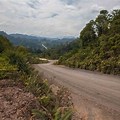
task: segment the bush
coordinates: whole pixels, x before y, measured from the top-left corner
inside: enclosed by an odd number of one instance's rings
[[[7,53],[7,57],[8,56],[10,60],[10,64],[15,65],[17,66],[19,71],[24,72],[27,74],[30,74],[30,69],[28,64],[26,58],[23,57],[25,56],[22,56],[19,52],[15,52],[11,51]]]

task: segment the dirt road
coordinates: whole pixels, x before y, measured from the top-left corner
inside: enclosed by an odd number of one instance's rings
[[[53,79],[53,80],[66,87],[71,91],[75,108],[79,114],[87,120],[120,120],[120,77],[116,76],[109,75],[105,75],[100,73],[91,72],[89,71],[72,69],[62,66],[52,65],[53,61],[49,62],[51,63],[36,65],[35,64],[35,68],[41,72],[44,72],[45,76],[46,76]]]

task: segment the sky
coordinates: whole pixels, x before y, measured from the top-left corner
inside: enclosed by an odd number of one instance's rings
[[[72,36],[79,37],[80,32],[86,24],[87,23],[98,15],[100,10],[106,9],[106,10],[110,11],[114,9],[120,9],[120,0],[0,0],[0,30],[5,31],[8,33],[20,33],[24,34],[42,36],[53,37]]]

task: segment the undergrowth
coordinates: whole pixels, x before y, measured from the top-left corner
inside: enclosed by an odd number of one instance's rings
[[[18,83],[22,83],[23,87],[24,85],[24,90],[31,93],[35,96],[37,101],[39,102],[39,106],[36,108],[31,110],[32,120],[66,120],[71,120],[72,118],[72,104],[70,94],[67,89],[63,88],[57,91],[57,95],[56,95],[53,93],[51,88],[49,84],[47,79],[43,79],[37,72],[32,69],[31,70],[31,74],[29,75],[20,71],[19,72],[17,71],[13,74],[14,73],[7,75],[9,76],[8,79],[10,79],[14,80],[14,82],[18,84]]]
[[[47,79],[44,79],[35,71],[33,69],[30,75],[22,74],[24,73],[19,73],[19,80],[20,82],[21,80],[25,87],[25,90],[34,94],[36,98],[39,102],[40,106],[39,105],[39,109],[35,109],[31,110],[31,113],[33,117],[33,119],[52,120],[71,120],[72,118],[72,104],[70,94],[67,89],[64,88],[64,87],[59,90],[58,89],[57,95],[53,94],[52,90],[51,89]]]

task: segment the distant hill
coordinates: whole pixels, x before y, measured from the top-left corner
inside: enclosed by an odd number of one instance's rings
[[[66,38],[68,37],[62,38],[55,38],[41,37],[28,35],[20,34],[8,34],[3,31],[0,31],[0,35],[2,35],[8,38],[12,44],[13,43],[14,45],[18,45],[16,46],[20,45],[24,46],[33,50],[42,49],[40,50],[46,49],[42,46],[44,45],[48,48],[50,48],[54,47],[58,45],[59,45],[63,44],[62,45],[70,42],[74,40],[75,39],[74,37],[70,37]]]

